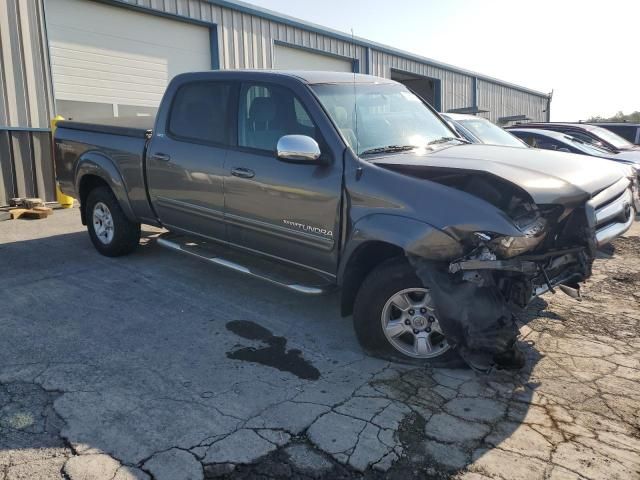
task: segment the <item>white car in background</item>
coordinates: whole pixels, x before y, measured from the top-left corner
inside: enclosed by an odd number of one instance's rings
[[[510,133],[484,118],[472,115],[451,113],[442,113],[441,115],[458,134],[472,143],[478,143],[516,147],[523,148],[528,148],[528,145]]]

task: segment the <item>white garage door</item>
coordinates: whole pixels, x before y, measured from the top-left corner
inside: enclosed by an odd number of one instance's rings
[[[281,70],[313,70],[317,71],[322,70],[328,71],[349,72],[353,72],[352,61],[348,59],[339,58],[320,53],[312,52],[306,50],[279,45],[274,45],[274,68]]]
[[[46,0],[46,15],[57,113],[77,120],[115,116],[145,116],[154,114],[167,84],[172,77],[181,72],[209,70],[211,66],[209,28],[86,0]]]

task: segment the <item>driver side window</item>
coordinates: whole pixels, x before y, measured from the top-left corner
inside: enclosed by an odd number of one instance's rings
[[[244,84],[241,90],[240,97],[238,121],[238,146],[252,148],[272,152],[276,150],[277,142],[282,136],[296,134],[309,136],[317,140],[316,127],[303,105],[290,90],[276,85],[252,84]]]

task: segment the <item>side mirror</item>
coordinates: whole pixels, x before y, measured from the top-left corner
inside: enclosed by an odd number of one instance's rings
[[[304,135],[285,135],[279,139],[276,149],[278,158],[285,161],[301,163],[313,163],[317,162],[321,154],[318,143],[312,138]]]

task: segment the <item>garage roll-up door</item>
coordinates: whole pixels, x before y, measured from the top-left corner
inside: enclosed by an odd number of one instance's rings
[[[344,72],[353,72],[353,65],[351,60],[306,50],[279,45],[274,45],[274,68],[280,70],[320,70]]]
[[[85,0],[46,0],[46,15],[57,113],[76,119],[116,116],[154,115],[168,81],[177,74],[182,72],[207,70],[211,68],[209,28],[143,13],[126,8],[107,5]]]

